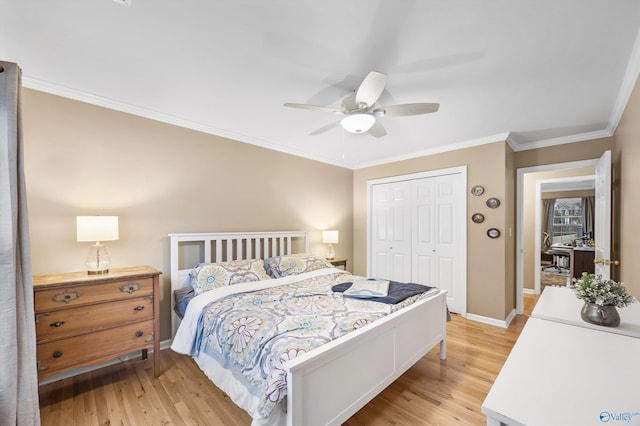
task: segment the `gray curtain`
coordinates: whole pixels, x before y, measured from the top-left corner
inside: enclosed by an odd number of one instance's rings
[[[0,280],[1,291],[0,305],[0,425],[40,425],[36,358],[34,308],[29,249],[29,238],[24,177],[20,98],[21,72],[16,64],[0,61]]]
[[[583,231],[586,235],[588,233],[593,240],[594,236],[595,209],[595,196],[592,196],[583,198]]]
[[[548,249],[551,244],[553,233],[553,219],[555,199],[542,199],[542,219],[541,226],[543,234],[542,244],[543,250]]]

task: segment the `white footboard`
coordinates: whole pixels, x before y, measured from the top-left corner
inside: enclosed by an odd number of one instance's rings
[[[437,343],[441,344],[440,359],[446,358],[446,291],[442,290],[436,294],[340,338],[294,360],[288,365],[288,406],[287,425],[339,425],[360,409],[434,347]]]

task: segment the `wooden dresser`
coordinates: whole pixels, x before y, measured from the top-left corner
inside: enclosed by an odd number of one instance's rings
[[[41,380],[68,369],[95,364],[138,350],[142,350],[142,358],[146,360],[148,348],[154,350],[153,360],[154,376],[158,376],[160,371],[159,328],[159,276],[161,272],[146,266],[111,269],[108,274],[90,275],[85,272],[33,276],[37,348],[38,379]]]

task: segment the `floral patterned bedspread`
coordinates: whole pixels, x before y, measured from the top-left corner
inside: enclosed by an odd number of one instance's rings
[[[257,413],[266,418],[270,412],[286,395],[286,362],[325,343],[366,325],[417,300],[421,295],[415,296],[396,305],[391,305],[359,299],[344,298],[342,293],[333,293],[330,288],[335,284],[352,280],[354,276],[334,269],[301,275],[302,279],[289,284],[226,296],[207,305],[200,315],[190,355],[196,356],[202,351],[215,358],[226,368],[231,368],[240,373],[261,397]]]

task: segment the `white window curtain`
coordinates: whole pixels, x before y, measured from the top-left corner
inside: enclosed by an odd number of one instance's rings
[[[29,247],[29,238],[24,175],[20,99],[21,71],[16,64],[0,61],[0,284],[2,291],[0,305],[0,424],[13,425],[40,425],[36,359],[35,326]]]

